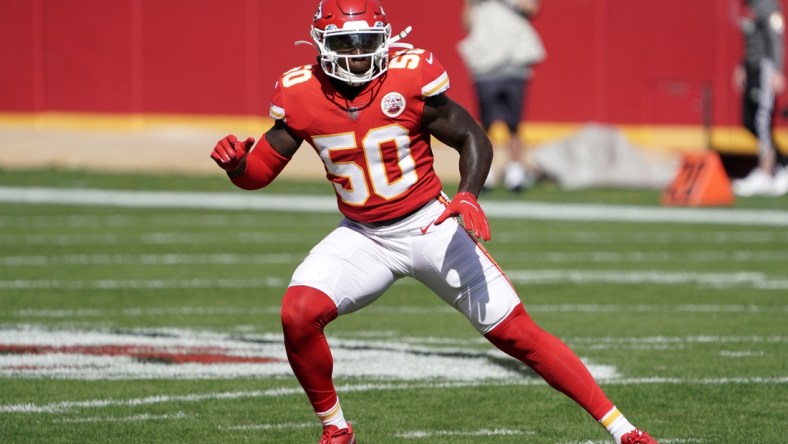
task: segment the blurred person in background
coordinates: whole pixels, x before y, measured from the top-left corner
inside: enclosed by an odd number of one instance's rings
[[[458,49],[474,81],[480,119],[482,126],[497,146],[502,144],[506,147],[495,146],[497,152],[505,151],[507,158],[503,172],[503,186],[510,191],[520,191],[534,183],[534,176],[525,166],[523,156],[525,148],[522,136],[518,130],[523,119],[523,108],[527,95],[527,87],[532,74],[532,66],[545,59],[545,51],[540,38],[529,21],[539,10],[541,0],[464,0],[462,15],[463,24],[468,34],[458,45]],[[491,168],[484,185],[484,190],[491,190],[497,185],[498,175],[495,168]],[[492,129],[504,128],[505,137]]]
[[[776,97],[785,90],[786,82],[784,71],[785,44],[784,39],[785,24],[782,9],[778,0],[744,0],[740,25],[744,40],[744,52],[742,62],[733,69],[733,87],[742,94],[742,114],[743,124],[757,139],[758,165],[744,178],[733,181],[732,187],[735,194],[742,197],[755,196],[781,196],[788,193],[788,161],[776,145],[773,132]]]
[[[633,426],[611,401],[576,354],[559,339],[539,327],[527,313],[513,285],[479,241],[491,239],[489,223],[477,199],[492,160],[492,144],[467,110],[448,97],[449,75],[433,52],[399,42],[409,30],[392,36],[388,18],[377,0],[322,0],[313,16],[311,36],[318,53],[317,64],[299,66],[284,73],[275,85],[269,113],[275,122],[258,141],[228,135],[217,143],[210,155],[237,187],[249,190],[261,189],[274,180],[305,141],[323,161],[327,180],[332,184],[343,219],[340,225],[318,243],[295,271],[282,299],[281,314],[285,350],[291,367],[324,429],[319,444],[356,444],[356,433],[345,417],[333,380],[334,361],[324,329],[330,322],[372,304],[401,277],[414,278],[467,318],[476,330],[499,349],[534,369],[549,385],[575,401],[605,428],[616,444],[656,444],[656,440]],[[454,198],[449,200],[433,167],[432,136],[459,153],[460,182]],[[530,402],[512,396],[508,403]]]

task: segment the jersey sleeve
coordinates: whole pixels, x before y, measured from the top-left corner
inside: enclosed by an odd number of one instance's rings
[[[282,83],[281,79],[275,83],[274,92],[270,103],[269,112],[270,117],[276,120],[285,120],[285,115],[284,100],[281,83]]]
[[[421,72],[422,76],[422,84],[421,93],[423,97],[431,97],[445,92],[450,88],[450,83],[448,74],[443,66],[433,53],[424,49],[421,54],[422,68]]]

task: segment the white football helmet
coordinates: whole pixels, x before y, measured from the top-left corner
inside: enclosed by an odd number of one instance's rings
[[[329,76],[354,86],[358,86],[380,76],[388,69],[389,49],[395,41],[401,39],[409,32],[410,28],[391,39],[391,27],[381,5],[378,0],[321,0],[314,15],[310,33],[319,53],[319,62],[324,72]],[[370,58],[370,68],[364,73],[353,73],[349,67],[350,59],[365,58]],[[398,47],[410,47],[410,45],[397,44]]]

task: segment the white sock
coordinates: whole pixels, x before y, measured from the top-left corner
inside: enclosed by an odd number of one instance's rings
[[[599,422],[604,426],[614,439],[615,443],[620,444],[621,442],[621,437],[627,433],[635,429],[635,428],[616,407],[614,407],[606,414],[605,414]]]
[[[340,429],[347,428],[348,426],[343,414],[339,401],[338,399],[336,403],[332,408],[325,412],[318,412],[317,415],[324,427],[332,425],[336,426]]]

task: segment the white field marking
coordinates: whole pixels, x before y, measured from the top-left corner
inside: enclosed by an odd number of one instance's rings
[[[118,407],[133,407],[171,403],[196,403],[205,401],[230,400],[249,398],[260,398],[286,396],[304,393],[300,388],[288,387],[267,390],[263,391],[259,390],[239,392],[226,392],[183,395],[159,395],[122,400],[113,398],[76,401],[62,401],[40,405],[34,403],[12,404],[0,405],[0,413],[65,413],[77,410],[88,409],[98,409]]]
[[[642,313],[737,313],[788,312],[788,305],[781,306],[748,304],[731,304],[727,305],[715,304],[696,304],[662,305],[638,304],[634,305],[612,304],[527,304],[526,309],[531,312],[591,313],[625,313],[629,312]]]
[[[284,288],[289,280],[272,277],[262,279],[199,279],[199,278],[183,280],[147,279],[115,280],[111,279],[93,280],[59,280],[55,279],[29,280],[0,280],[0,289],[28,290],[51,289],[66,289],[70,290],[81,289],[98,289],[102,290],[117,289],[165,290],[169,289],[214,288],[274,288],[279,287]]]
[[[245,377],[289,378],[293,375],[287,361],[281,335],[267,334],[241,338],[231,334],[180,329],[141,329],[122,332],[87,330],[46,329],[38,326],[24,325],[16,328],[0,327],[0,344],[7,346],[71,348],[67,351],[42,353],[0,353],[0,377],[29,378],[50,378],[80,380],[160,379],[165,378],[222,379]],[[469,350],[461,347],[451,348],[438,348],[386,340],[365,340],[330,338],[336,376],[401,380],[425,380],[440,379],[448,381],[482,380],[504,380],[524,377],[521,372],[501,365],[499,359],[507,356],[497,349]],[[208,365],[197,363],[170,365],[138,359],[126,354],[79,353],[74,347],[113,347],[133,346],[143,350],[151,349],[180,354],[192,348],[216,349],[222,356],[261,357],[277,360],[275,362],[253,363],[215,363]],[[589,371],[596,377],[602,379],[616,378],[618,374],[615,367],[586,362]]]
[[[506,273],[514,283],[549,285],[570,283],[589,284],[599,283],[606,284],[630,284],[635,285],[646,284],[675,285],[693,284],[717,288],[746,287],[758,290],[788,290],[788,277],[771,277],[761,272],[745,271],[729,273],[674,272],[658,270],[587,270],[546,269],[542,270],[511,270]],[[150,290],[180,288],[267,288],[284,286],[288,280],[280,278],[271,277],[264,279],[209,279],[199,278],[183,280],[152,279],[146,280],[115,280],[111,279],[93,280],[59,280],[55,279],[27,280],[20,279],[0,280],[0,289],[26,290],[49,289],[143,289]],[[400,285],[422,285],[415,280],[407,279],[400,282]]]
[[[584,350],[588,351],[611,350],[657,350],[664,351],[684,349],[687,345],[698,344],[713,344],[715,347],[722,343],[763,344],[780,344],[788,342],[788,337],[777,336],[771,337],[760,337],[756,336],[748,337],[714,336],[700,337],[657,337],[635,338],[563,338],[576,351]]]
[[[219,426],[219,430],[246,431],[256,431],[279,430],[304,429],[307,428],[317,428],[320,426],[315,422],[304,422],[302,423],[290,423],[268,424],[241,425],[233,426]]]
[[[666,438],[660,438],[660,442],[664,444],[679,444],[698,443],[702,443],[706,442],[703,438],[670,438],[664,439]]]
[[[405,431],[394,434],[395,437],[406,439],[419,439],[437,437],[464,436],[480,437],[493,436],[515,436],[534,435],[537,433],[529,430],[507,429],[482,429],[471,431],[453,431],[449,430],[429,431]]]
[[[81,214],[36,216],[22,215],[0,215],[0,227],[19,227],[31,229],[56,227],[65,228],[99,228],[104,229],[111,227],[117,228],[147,226],[172,227],[211,227],[222,228],[230,226],[237,228],[242,227],[259,227],[262,217],[258,214],[251,215],[227,214],[156,214],[140,215],[136,214],[116,215],[89,215]],[[308,218],[287,219],[288,226],[317,227],[331,225],[331,218]],[[337,212],[337,221],[340,216]]]
[[[610,444],[610,440],[606,440],[591,440],[575,441],[561,442],[555,444]]]
[[[304,258],[306,254],[237,254],[221,253],[219,254],[155,254],[133,255],[105,254],[0,256],[0,266],[42,266],[65,265],[69,266],[122,265],[149,265],[153,266],[211,264],[296,264]],[[683,254],[664,252],[566,252],[531,253],[500,253],[495,256],[498,261],[530,261],[544,263],[588,262],[603,263],[674,262],[680,260],[695,262],[721,262],[725,263],[736,262],[775,262],[788,261],[788,251],[739,251],[734,252],[718,251],[694,252]]]
[[[662,350],[683,349],[686,345],[699,344],[712,344],[716,347],[720,344],[779,344],[788,343],[788,336],[708,336],[666,337],[658,336],[654,337],[564,337],[560,338],[576,349],[596,350],[619,349],[658,349]],[[463,347],[471,347],[489,344],[482,336],[474,339],[460,339],[425,337],[403,337],[396,340],[403,343]],[[342,335],[346,337],[351,335]]]
[[[747,351],[722,351],[718,354],[723,357],[738,358],[761,357],[765,356],[765,352],[759,351],[745,350]]]
[[[13,245],[54,245],[58,246],[123,245],[135,244],[152,245],[201,245],[232,242],[265,245],[292,244],[296,243],[310,244],[315,243],[330,230],[314,232],[314,238],[298,234],[250,231],[218,232],[210,235],[169,232],[153,232],[138,234],[101,233],[93,234],[16,234],[0,235],[0,244]],[[663,233],[655,236],[651,233],[624,233],[617,235],[594,233],[568,233],[564,235],[545,235],[536,237],[532,234],[508,233],[496,233],[495,240],[499,242],[529,245],[535,242],[570,243],[583,243],[588,245],[609,244],[643,244],[648,246],[661,245],[692,244],[697,246],[703,244],[723,244],[729,246],[735,243],[745,244],[749,247],[756,245],[788,244],[788,233],[759,233],[744,237],[741,233],[727,233],[707,239],[702,233]]]
[[[609,344],[614,345],[637,344],[713,344],[718,345],[722,343],[781,343],[788,342],[788,336],[727,336],[707,335],[704,336],[670,337],[662,336],[640,337],[572,337],[570,340],[576,343]]]
[[[65,266],[128,265],[144,265],[157,266],[207,264],[296,264],[304,258],[306,254],[290,254],[283,253],[279,254],[155,254],[133,255],[102,254],[74,255],[0,256],[0,266]]]
[[[667,438],[659,437],[659,443],[664,444],[679,444],[702,443],[706,441],[699,438]],[[610,439],[604,440],[595,440],[575,441],[561,442],[556,444],[610,444]]]
[[[788,233],[767,231],[741,231],[667,232],[643,232],[631,231],[614,233],[593,231],[551,232],[513,231],[495,230],[495,239],[506,243],[557,242],[567,242],[589,244],[617,244],[621,243],[655,245],[676,243],[741,245],[750,246],[756,244],[771,244],[788,241]],[[66,245],[94,243],[120,244],[129,242],[129,234],[105,233],[92,235],[78,234],[30,234],[21,237],[16,235],[0,236],[0,243],[21,243],[20,239],[26,244],[45,244]],[[153,232],[147,242],[183,243],[185,241],[192,241],[195,237],[178,233],[178,236],[170,232]],[[247,236],[258,243],[269,243],[277,241],[273,237],[264,235],[257,231],[238,231],[231,233]],[[41,223],[35,224],[32,228],[63,228],[58,219],[46,218],[48,225]],[[259,227],[259,222],[244,224],[235,223],[234,218],[231,222],[233,227]],[[292,221],[288,220],[288,225],[292,225],[304,220],[314,221],[318,218],[299,218]],[[132,226],[152,226],[141,220]],[[163,221],[158,225],[170,228],[174,226]],[[189,215],[179,217],[185,221],[191,220]],[[334,222],[321,225],[328,227],[334,226]],[[85,227],[76,225],[77,228],[90,228],[92,224]],[[107,225],[100,225],[101,229],[106,229]],[[18,224],[27,228],[29,224]],[[197,214],[196,218],[199,223],[200,218]],[[187,222],[179,224],[188,226]]]
[[[62,401],[44,404],[29,403],[7,404],[0,404],[0,413],[64,413],[86,409],[100,409],[118,407],[132,407],[170,403],[194,403],[206,401],[229,401],[248,398],[273,398],[285,396],[303,396],[302,388],[289,386],[264,390],[226,392],[180,395],[159,395],[121,400],[113,398],[73,401]],[[496,386],[508,387],[542,385],[542,380],[521,378],[498,382],[492,381],[438,382],[413,382],[341,385],[337,387],[338,393],[381,391],[422,390],[453,390],[459,388],[470,388]],[[769,378],[624,378],[598,381],[606,385],[699,385],[788,384],[788,376]]]
[[[110,423],[115,422],[138,422],[151,421],[174,420],[185,419],[189,417],[184,412],[180,411],[175,414],[163,414],[159,415],[143,414],[134,415],[123,417],[115,417],[111,416],[101,417],[75,418],[61,419],[54,422],[59,423],[93,423],[106,422]]]
[[[121,245],[136,244],[151,245],[195,245],[236,243],[249,244],[282,244],[313,243],[319,240],[324,233],[316,233],[314,240],[305,234],[250,231],[245,232],[237,231],[225,231],[207,236],[203,234],[193,234],[170,232],[154,232],[138,234],[121,234],[113,233],[91,234],[50,234],[0,235],[0,245],[47,245],[64,246]]]
[[[750,271],[742,271],[731,273],[675,272],[659,270],[591,270],[543,269],[541,270],[510,270],[506,274],[514,283],[548,285],[572,283],[579,284],[609,284],[636,285],[645,284],[678,285],[692,284],[716,288],[746,287],[757,290],[788,290],[788,277],[772,277],[760,272]],[[65,280],[51,279],[29,280],[20,279],[0,280],[0,289],[28,290],[49,289],[140,289],[151,290],[181,288],[263,288],[282,287],[290,280],[274,277],[263,279],[210,279],[200,278],[181,280],[151,279],[147,280],[116,280],[112,279],[92,280]],[[397,283],[401,285],[421,285],[416,280],[405,279]]]
[[[24,309],[7,312],[9,316],[17,318],[83,318],[116,316],[129,317],[162,316],[213,316],[236,315],[276,315],[280,313],[280,305],[257,307],[201,307],[187,306],[154,308],[150,307],[131,307],[123,309],[97,309],[85,308],[63,309]],[[788,312],[788,305],[779,306],[748,304],[732,304],[728,305],[710,304],[662,305],[638,304],[634,305],[612,304],[527,304],[526,309],[532,313],[705,313],[754,313]],[[374,305],[364,309],[365,313],[422,315],[431,316],[438,314],[456,314],[456,310],[446,305],[424,307],[418,306],[394,306]],[[399,336],[394,332],[364,331],[351,334],[357,337],[384,337]],[[0,310],[0,314],[6,313]]]
[[[337,213],[336,201],[333,196],[280,195],[272,194],[253,194],[234,192],[164,192],[130,191],[73,188],[69,189],[34,187],[0,187],[0,202],[39,204],[112,206],[154,208],[192,208],[226,210],[288,211],[314,213]],[[614,205],[561,204],[510,201],[506,202],[485,202],[484,206],[487,217],[546,220],[615,221],[661,223],[699,223],[703,224],[788,226],[788,211],[777,210],[674,208]]]
[[[534,242],[592,244],[628,244],[633,245],[642,244],[650,246],[666,244],[687,243],[694,245],[711,244],[722,244],[727,246],[739,244],[749,247],[755,244],[771,244],[788,242],[788,233],[771,231],[731,231],[685,232],[664,231],[654,232],[640,232],[627,230],[626,232],[601,232],[597,231],[547,232],[509,231],[495,232],[495,240],[510,243],[530,243]]]
[[[82,318],[115,316],[132,317],[155,316],[213,316],[236,315],[274,315],[279,314],[281,310],[280,306],[259,307],[182,307],[142,308],[110,309],[74,309],[52,310],[41,309],[19,310],[12,313],[12,317],[27,318]]]
[[[697,251],[685,253],[642,251],[614,252],[553,252],[537,253],[523,252],[519,253],[505,252],[495,254],[495,260],[500,261],[530,261],[544,263],[588,262],[601,263],[629,263],[652,262],[673,262],[681,260],[696,262],[721,262],[725,263],[736,262],[775,262],[788,261],[788,251],[751,251],[736,250],[738,251]]]
[[[56,340],[47,338],[57,335],[51,330],[27,324],[15,327],[9,326],[0,330],[0,341],[7,341],[30,337],[32,341],[26,344],[71,346],[75,345],[126,344],[142,344],[136,335],[149,335],[164,338],[158,342],[147,340],[143,343],[153,346],[179,345],[184,346],[228,346],[223,342],[224,338],[234,338],[238,335],[206,331],[199,332],[177,328],[143,329],[130,330],[128,338],[117,334],[104,334],[100,331],[89,331],[67,330]],[[778,344],[788,342],[788,336],[777,335],[769,336],[739,336],[698,335],[692,336],[603,337],[563,337],[564,340],[576,346],[593,347],[604,349],[631,346],[659,346],[701,344]],[[331,336],[335,340],[350,344],[362,344],[361,340],[391,348],[391,343],[431,346],[451,346],[460,350],[488,343],[482,336],[465,339],[440,337],[402,336],[397,332],[385,331],[363,331],[361,332],[336,334]],[[200,313],[213,311],[195,307],[184,307],[183,309],[163,310],[151,309],[149,313],[165,315],[181,315],[185,313]],[[243,336],[243,340],[278,343],[282,341],[281,334],[249,334]],[[220,308],[215,311],[220,314],[255,313],[253,309],[227,307],[227,312]],[[277,314],[280,308],[272,306],[260,310],[267,314]],[[102,310],[89,314],[101,317],[112,315],[111,311]],[[178,341],[182,337],[194,337],[195,341]],[[44,340],[37,339],[38,333],[31,335],[27,332],[41,332]],[[698,312],[706,313],[711,311],[703,309]],[[139,309],[128,309],[134,313]],[[788,312],[788,306],[782,309]]]
[[[788,277],[771,277],[761,272],[749,271],[743,271],[728,273],[675,272],[658,270],[587,270],[547,269],[545,270],[510,270],[506,274],[513,282],[529,284],[551,284],[574,283],[588,284],[595,283],[620,284],[650,284],[673,285],[693,284],[718,288],[726,288],[744,286],[759,290],[788,290]]]

